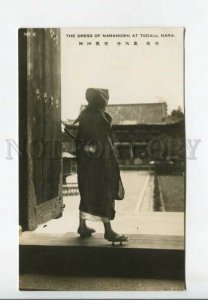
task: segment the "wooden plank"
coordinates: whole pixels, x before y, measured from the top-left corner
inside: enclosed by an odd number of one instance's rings
[[[62,168],[61,161],[61,93],[60,70],[60,33],[58,29],[46,29],[45,31],[44,74],[44,86],[45,102],[44,121],[44,125],[45,133],[44,131],[45,151],[46,149],[43,163],[44,173],[44,201],[47,201],[51,199],[59,196],[61,192],[61,172]]]
[[[130,242],[122,247],[113,246],[108,242],[103,239],[103,235],[97,235],[92,238],[82,240],[75,234],[66,234],[61,237],[56,235],[51,235],[50,240],[46,235],[42,240],[42,246],[40,243],[40,238],[37,236],[30,239],[21,239],[20,250],[19,254],[20,260],[20,274],[25,273],[54,274],[64,274],[80,276],[105,276],[151,278],[177,279],[184,280],[185,276],[185,254],[182,245],[176,239],[171,246],[169,237],[159,236],[155,237],[149,236],[130,236]],[[178,247],[176,247],[176,241],[178,242]],[[173,243],[173,237],[171,239]]]
[[[19,222],[24,230],[28,230],[28,175],[27,171],[28,167],[28,160],[26,154],[26,146],[28,132],[26,124],[27,124],[27,117],[28,119],[27,112],[27,40],[26,36],[27,32],[27,29],[19,29],[18,36],[18,49],[19,63],[18,67],[19,75],[19,147],[20,151],[19,160]]]
[[[54,246],[81,247],[96,247],[98,248],[103,247],[116,249],[119,245],[113,247],[112,244],[104,239],[103,234],[96,234],[89,238],[85,239],[80,239],[77,233],[53,234],[49,234],[28,232],[24,232],[20,237],[20,245]],[[137,249],[150,249],[173,250],[184,250],[184,237],[180,236],[157,235],[145,234],[129,234],[129,242],[123,244],[122,249],[128,248]]]
[[[41,143],[43,135],[43,125],[42,121],[43,111],[43,71],[42,67],[43,63],[43,30],[39,29],[28,29],[27,32],[27,147],[29,155],[28,156],[28,168],[27,172],[28,180],[28,193],[27,197],[28,205],[28,226],[29,230],[35,229],[38,223],[35,213],[34,207],[42,198],[43,187],[42,158],[42,147]]]
[[[28,107],[30,108],[28,112],[29,116],[28,121],[28,126],[31,127],[31,136],[27,139],[31,142],[32,164],[32,178],[35,189],[35,194],[37,203],[41,203],[43,198],[43,193],[44,189],[43,182],[43,170],[42,170],[44,147],[43,143],[44,127],[43,121],[44,105],[43,93],[44,87],[43,61],[44,41],[44,29],[29,29],[28,32],[29,35],[28,40],[28,88]]]

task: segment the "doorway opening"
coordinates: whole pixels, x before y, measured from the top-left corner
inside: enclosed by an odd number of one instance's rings
[[[167,112],[167,101],[155,101],[143,102],[139,98],[130,104],[129,99],[122,96],[125,92],[126,85],[122,86],[121,91],[117,88],[128,74],[135,84],[135,78],[131,77],[133,73],[129,73],[129,68],[139,68],[137,61],[140,54],[131,49],[130,53],[122,49],[117,59],[115,55],[115,49],[111,48],[107,51],[102,48],[95,51],[80,45],[77,39],[73,40],[66,38],[66,29],[25,29],[19,31],[20,89],[20,139],[44,141],[57,140],[58,144],[57,150],[61,148],[61,155],[55,155],[56,159],[51,158],[48,151],[44,151],[44,156],[28,157],[20,161],[20,213],[20,224],[24,230],[34,230],[34,233],[77,233],[79,214],[79,193],[77,181],[77,172],[75,148],[74,142],[61,128],[61,121],[72,134],[76,135],[77,126],[72,125],[79,113],[86,105],[84,94],[87,88],[93,86],[110,87],[110,101],[106,111],[114,118],[112,127],[121,171],[121,175],[126,192],[125,201],[116,201],[116,217],[112,224],[117,232],[129,234],[146,234],[184,236],[184,167],[185,153],[183,145],[185,137],[184,128],[184,116],[182,112],[179,117],[172,116]],[[31,152],[38,153],[39,144],[33,143],[29,145]],[[97,232],[103,232],[103,226],[99,223],[92,223]],[[170,152],[170,145],[173,140],[179,141],[182,147],[172,147]],[[118,64],[118,58],[123,68],[113,66],[112,57]],[[125,59],[131,55],[136,58],[129,62]],[[132,96],[137,90],[137,84],[131,90]],[[148,61],[154,59],[148,52]],[[114,83],[108,72],[115,78]],[[85,57],[85,61],[80,61],[80,57]]]

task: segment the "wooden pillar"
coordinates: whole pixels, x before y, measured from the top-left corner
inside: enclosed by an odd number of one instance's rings
[[[19,32],[19,143],[27,149],[27,153],[23,151],[24,155],[20,156],[19,161],[20,170],[19,197],[20,218],[19,222],[24,230],[32,230],[36,228],[38,224],[45,222],[52,218],[56,218],[62,215],[62,186],[61,127],[61,105],[60,38],[60,29],[20,29]]]
[[[134,157],[133,148],[133,144],[131,141],[130,146],[130,159],[131,163],[133,163]]]

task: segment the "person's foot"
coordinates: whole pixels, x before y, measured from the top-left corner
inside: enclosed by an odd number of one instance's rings
[[[77,233],[81,235],[79,236],[82,238],[90,237],[92,234],[93,232],[94,234],[95,230],[86,226],[87,227],[79,227]]]
[[[119,234],[115,232],[112,230],[110,231],[105,233],[104,236],[105,239],[111,242],[123,242],[128,241],[128,237],[122,234]]]

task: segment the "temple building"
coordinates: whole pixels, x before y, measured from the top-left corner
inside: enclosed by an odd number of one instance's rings
[[[166,102],[161,102],[159,103],[149,103],[127,104],[114,104],[108,105],[106,111],[110,114],[113,119],[112,127],[113,129],[114,143],[117,149],[120,166],[124,168],[146,168],[151,166],[152,161],[158,161],[161,163],[172,160],[175,162],[184,162],[184,138],[185,134],[184,127],[184,119],[174,119],[167,115],[167,106]],[[65,133],[63,133],[63,151],[74,154],[75,148],[74,141]],[[77,126],[73,126],[73,120],[69,120],[64,122],[67,129],[69,131],[75,136]],[[86,106],[82,105],[81,108],[82,111]]]

